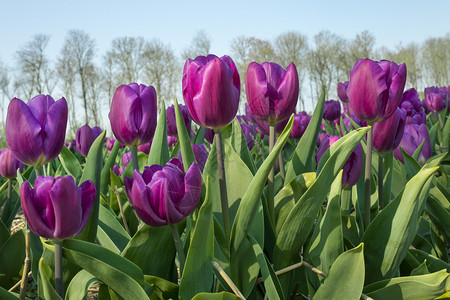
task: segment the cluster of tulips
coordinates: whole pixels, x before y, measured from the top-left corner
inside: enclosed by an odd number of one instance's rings
[[[106,299],[191,299],[293,299],[299,296],[321,299],[399,299],[414,295],[409,284],[429,283],[434,288],[421,290],[416,295],[448,296],[449,267],[442,251],[448,244],[448,225],[450,184],[448,180],[449,88],[428,87],[422,102],[415,88],[404,91],[407,73],[406,66],[387,61],[358,60],[349,74],[349,81],[337,84],[340,101],[320,99],[312,116],[304,112],[295,113],[300,86],[296,67],[292,62],[286,69],[273,62],[250,63],[245,75],[246,115],[237,115],[241,90],[239,73],[231,57],[210,55],[185,61],[182,80],[183,105],[177,103],[157,113],[157,91],[151,86],[134,83],[120,85],[113,96],[109,116],[113,137],[109,139],[101,128],[85,125],[78,130],[75,140],[65,143],[68,108],[65,98],[55,101],[50,95],[38,95],[26,103],[14,97],[9,104],[5,128],[8,147],[0,153],[0,175],[6,178],[2,222],[5,229],[21,207],[32,236],[25,246],[27,254],[32,247],[32,276],[38,284],[38,298],[43,299],[84,297],[92,283],[99,283],[99,297]],[[415,272],[423,260],[407,251],[427,225],[432,227],[441,244],[440,248],[431,243],[427,259],[437,268],[448,268],[432,278],[408,279],[410,274],[434,274],[431,267],[421,273]],[[17,299],[18,295],[6,291],[13,275],[23,274],[20,299],[33,295],[33,290],[25,285],[29,271],[26,264],[17,268],[9,281],[0,281],[0,299]],[[438,197],[431,193],[440,206],[423,212],[432,181]],[[406,258],[414,270],[404,276]],[[383,233],[388,225],[400,229]],[[4,254],[0,237],[0,256]],[[15,177],[18,185],[11,186]]]

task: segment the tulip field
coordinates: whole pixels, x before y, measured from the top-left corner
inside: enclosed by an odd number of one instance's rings
[[[450,299],[450,157],[448,153],[450,134],[450,87],[427,87],[422,98],[414,88],[406,90],[407,65],[384,60],[359,59],[349,73],[349,81],[337,84],[339,100],[326,99],[323,92],[312,114],[296,111],[299,92],[299,79],[295,65],[281,66],[273,62],[250,63],[245,74],[245,100],[241,100],[241,79],[233,60],[228,56],[219,57],[210,54],[185,61],[182,77],[183,101],[175,99],[173,105],[157,109],[157,93],[152,85],[125,83],[117,87],[111,102],[109,117],[112,132],[87,125],[80,127],[74,140],[65,140],[69,109],[65,97],[55,101],[50,95],[37,95],[31,99],[12,99],[8,106],[5,129],[8,147],[0,151],[0,299],[198,299]],[[237,115],[240,101],[245,101],[245,114]]]

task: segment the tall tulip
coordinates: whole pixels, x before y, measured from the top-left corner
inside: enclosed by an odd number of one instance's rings
[[[326,120],[330,121],[330,122],[340,118],[341,114],[341,109],[340,104],[338,101],[332,100],[328,100],[330,101],[325,101],[324,106],[323,118]]]
[[[87,124],[77,130],[76,137],[76,147],[78,151],[82,156],[86,157],[92,144],[95,140],[102,132],[101,128],[96,126],[92,128]]]
[[[32,98],[27,104],[17,98],[12,99],[8,107],[5,129],[7,143],[14,156],[24,164],[35,166],[41,166],[53,160],[60,152],[64,144],[68,113],[67,101],[63,98],[55,102],[51,96],[47,95],[39,95]]]
[[[341,101],[345,103],[348,103],[348,99],[347,90],[349,83],[349,81],[346,81],[342,83],[340,82],[338,83],[337,90],[338,95]]]
[[[405,125],[406,113],[404,109],[397,108],[394,114],[390,117],[382,122],[378,122],[373,125],[373,149],[380,153],[385,153],[394,150],[399,144],[403,136],[404,129]]]
[[[167,125],[167,135],[174,136],[172,137],[177,137],[178,135],[176,123],[175,112],[174,105],[172,105],[166,109]],[[190,132],[191,124],[191,120],[187,109],[186,106],[180,104],[179,106],[181,114],[183,118],[187,131],[188,132]]]
[[[401,147],[407,153],[411,156],[415,152],[422,142],[424,143],[422,150],[418,157],[418,161],[422,166],[426,161],[427,159],[431,157],[432,151],[430,139],[426,124],[421,124],[419,125],[415,124],[405,125],[404,133],[399,145],[394,151],[394,156],[404,164],[404,159],[400,149]]]

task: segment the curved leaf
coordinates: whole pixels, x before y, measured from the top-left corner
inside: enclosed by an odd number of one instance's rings
[[[152,142],[152,144],[148,158],[148,165],[158,164],[164,166],[169,160],[169,156],[167,136],[167,128],[166,111],[164,101],[162,101],[161,111],[160,114]]]
[[[25,238],[23,230],[19,230],[8,239],[0,248],[0,274],[5,274],[5,276],[0,276],[0,286],[7,287],[13,286],[15,282],[15,278],[20,277],[19,273],[22,268],[25,257]]]
[[[77,183],[80,178],[82,174],[82,168],[78,160],[74,154],[65,146],[63,146],[61,151],[59,155],[60,162],[64,169],[67,174],[72,176],[75,180]]]
[[[191,299],[194,300],[239,300],[241,299],[237,296],[233,294],[226,292],[222,292],[220,293],[200,293]]]
[[[88,290],[92,285],[96,283],[100,283],[100,280],[85,270],[81,270],[72,280],[69,285],[65,294],[65,300],[74,300],[83,299],[86,297]]]
[[[192,163],[192,162],[196,161],[192,148],[190,140],[190,132],[188,133],[178,104],[177,99],[175,99],[174,104],[176,120],[178,136],[181,151],[185,173],[188,170]]]
[[[116,140],[110,154],[103,167],[101,173],[101,178],[100,182],[101,182],[100,188],[100,192],[105,195],[106,195],[108,189],[108,185],[110,181],[110,170],[112,170],[112,168],[115,162],[116,157],[118,153],[120,146],[120,142]]]
[[[52,284],[51,285],[52,272],[49,266],[48,266],[44,263],[44,259],[41,258],[39,261],[39,269],[38,284],[39,290],[38,288],[39,299],[45,300],[49,299],[52,300],[61,299],[61,298],[56,291]]]

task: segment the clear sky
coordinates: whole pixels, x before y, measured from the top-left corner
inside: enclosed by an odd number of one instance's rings
[[[78,0],[27,1],[21,0],[1,0],[0,5],[0,60],[9,66],[13,66],[14,53],[32,39],[33,35],[43,33],[52,36],[47,52],[51,60],[56,59],[69,29],[82,29],[96,40],[99,57],[106,51],[114,38],[126,36],[141,36],[147,39],[157,38],[171,45],[178,55],[188,45],[197,30],[206,30],[212,39],[211,52],[220,56],[229,53],[230,44],[233,38],[239,35],[253,36],[263,39],[272,39],[277,35],[286,31],[295,30],[307,35],[310,41],[314,35],[322,30],[327,29],[345,38],[352,38],[361,31],[368,30],[376,36],[376,48],[383,46],[394,48],[398,43],[421,42],[430,37],[444,36],[450,29],[450,0],[416,0],[404,1],[388,0],[367,1],[346,0],[336,1],[326,0],[268,1],[264,0],[254,1],[237,0],[221,1],[180,1],[160,0],[156,1]]]

